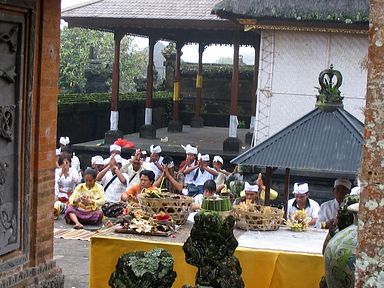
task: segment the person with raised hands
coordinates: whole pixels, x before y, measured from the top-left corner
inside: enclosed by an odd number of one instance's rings
[[[160,155],[162,151],[162,150],[161,146],[150,145],[150,156],[146,158],[145,162],[143,163],[144,169],[153,171],[155,175],[155,179],[159,178],[162,172],[162,165],[161,165],[164,158]]]
[[[184,186],[184,176],[181,172],[176,172],[174,168],[174,162],[172,158],[170,157],[164,157],[162,165],[163,169],[163,171],[160,177],[154,182],[154,186],[159,188],[161,189],[165,188],[168,192],[179,194],[181,193]]]
[[[116,202],[120,201],[120,197],[122,193],[126,190],[128,179],[128,175],[121,172],[122,162],[122,156],[118,155],[112,155],[108,164],[105,165],[104,169],[97,174],[96,181],[100,181],[100,183],[104,188],[105,198],[107,202]]]

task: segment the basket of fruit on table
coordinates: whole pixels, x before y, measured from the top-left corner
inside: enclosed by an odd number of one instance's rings
[[[254,204],[248,201],[246,201],[234,206],[234,211],[236,220],[236,224],[238,228],[246,230],[252,230],[263,231],[278,230],[283,220],[284,211],[281,209],[273,207]]]
[[[141,208],[146,212],[154,215],[158,214],[162,212],[168,214],[173,220],[175,224],[180,225],[184,224],[190,214],[193,198],[184,195],[174,194],[155,188],[151,189],[145,189],[138,197]]]

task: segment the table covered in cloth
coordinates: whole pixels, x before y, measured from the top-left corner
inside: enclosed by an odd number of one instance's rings
[[[246,287],[253,288],[274,287],[305,288],[318,287],[319,282],[324,273],[323,264],[323,259],[321,252],[326,233],[315,229],[305,232],[292,232],[280,227],[280,230],[265,232],[235,230],[235,235],[239,242],[239,246],[236,250],[235,255],[239,260],[243,271],[242,276]],[[156,247],[168,250],[174,256],[174,269],[178,274],[173,286],[179,288],[184,284],[194,285],[197,268],[186,263],[182,246],[189,234],[191,225],[185,225],[175,238],[122,234],[116,234],[110,229],[91,238],[90,253],[90,288],[107,287],[110,274],[115,271],[118,257],[124,253],[140,250],[148,251]]]

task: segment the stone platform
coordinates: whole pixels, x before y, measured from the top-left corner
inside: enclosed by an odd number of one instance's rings
[[[157,129],[156,134],[157,138],[153,139],[144,139],[139,137],[139,133],[129,134],[124,135],[124,139],[131,141],[135,143],[135,148],[122,148],[122,156],[127,159],[137,148],[146,150],[149,155],[149,146],[152,144],[161,146],[163,151],[161,155],[172,156],[177,164],[185,157],[185,152],[181,146],[182,145],[190,144],[198,147],[199,153],[210,155],[211,159],[216,155],[220,155],[228,166],[228,162],[239,154],[250,148],[249,144],[244,143],[245,136],[249,129],[238,129],[238,137],[243,144],[239,153],[233,152],[223,152],[223,142],[228,136],[228,128],[216,127],[191,128],[190,126],[184,125],[182,133],[169,133],[166,128],[168,127]],[[104,145],[104,139],[96,140],[72,145],[72,147],[81,161],[82,169],[90,165],[90,157],[98,155],[105,157],[109,156],[109,145]]]

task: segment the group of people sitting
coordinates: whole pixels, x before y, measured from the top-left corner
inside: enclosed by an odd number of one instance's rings
[[[144,151],[137,149],[130,159],[124,159],[121,155],[121,147],[115,144],[110,146],[110,156],[104,160],[102,156],[94,156],[91,160],[91,166],[82,173],[72,165],[75,156],[68,147],[69,139],[67,141],[60,141],[61,146],[57,152],[57,166],[55,174],[55,184],[56,206],[60,206],[57,212],[64,211],[66,222],[74,224],[74,228],[79,229],[83,228],[83,224],[98,224],[102,220],[103,214],[107,216],[115,216],[126,201],[138,202],[138,196],[144,189],[155,187],[166,190],[172,193],[195,196],[203,193],[205,183],[210,180],[215,184],[215,191],[220,192],[225,186],[225,180],[230,173],[223,169],[223,159],[219,156],[213,157],[213,168],[210,164],[210,156],[199,154],[197,148],[189,144],[183,147],[187,157],[181,162],[177,171],[172,157],[161,157],[162,150],[160,146],[151,145],[149,155]]]
[[[130,159],[124,159],[121,155],[121,146],[114,144],[110,146],[110,155],[105,159],[99,155],[91,158],[91,166],[81,172],[80,167],[80,162],[68,147],[69,141],[68,137],[61,137],[60,142],[61,147],[57,151],[57,166],[55,174],[55,191],[56,199],[55,208],[57,213],[63,212],[67,223],[73,223],[75,229],[82,229],[84,224],[99,224],[104,216],[113,217],[122,212],[126,202],[138,202],[138,196],[143,190],[155,187],[166,190],[171,193],[182,194],[194,197],[193,210],[199,210],[204,197],[212,196],[226,190],[226,179],[237,171],[229,172],[223,169],[224,160],[218,155],[213,157],[212,166],[210,166],[210,156],[199,154],[197,148],[191,145],[182,146],[186,154],[185,160],[180,163],[177,170],[172,157],[161,157],[162,150],[160,146],[151,145],[149,155],[144,151],[137,149]],[[298,209],[305,209],[308,216],[312,218],[310,224],[320,228],[331,228],[336,218],[338,206],[351,188],[351,183],[344,179],[337,179],[334,187],[335,199],[325,203],[320,207],[317,202],[309,198],[309,188],[307,183],[295,183],[293,192],[294,198],[288,201],[288,217]],[[262,205],[266,190],[260,173],[258,176],[245,183],[242,197],[235,200],[234,204],[246,201]],[[277,198],[277,192],[271,189],[271,199]]]

